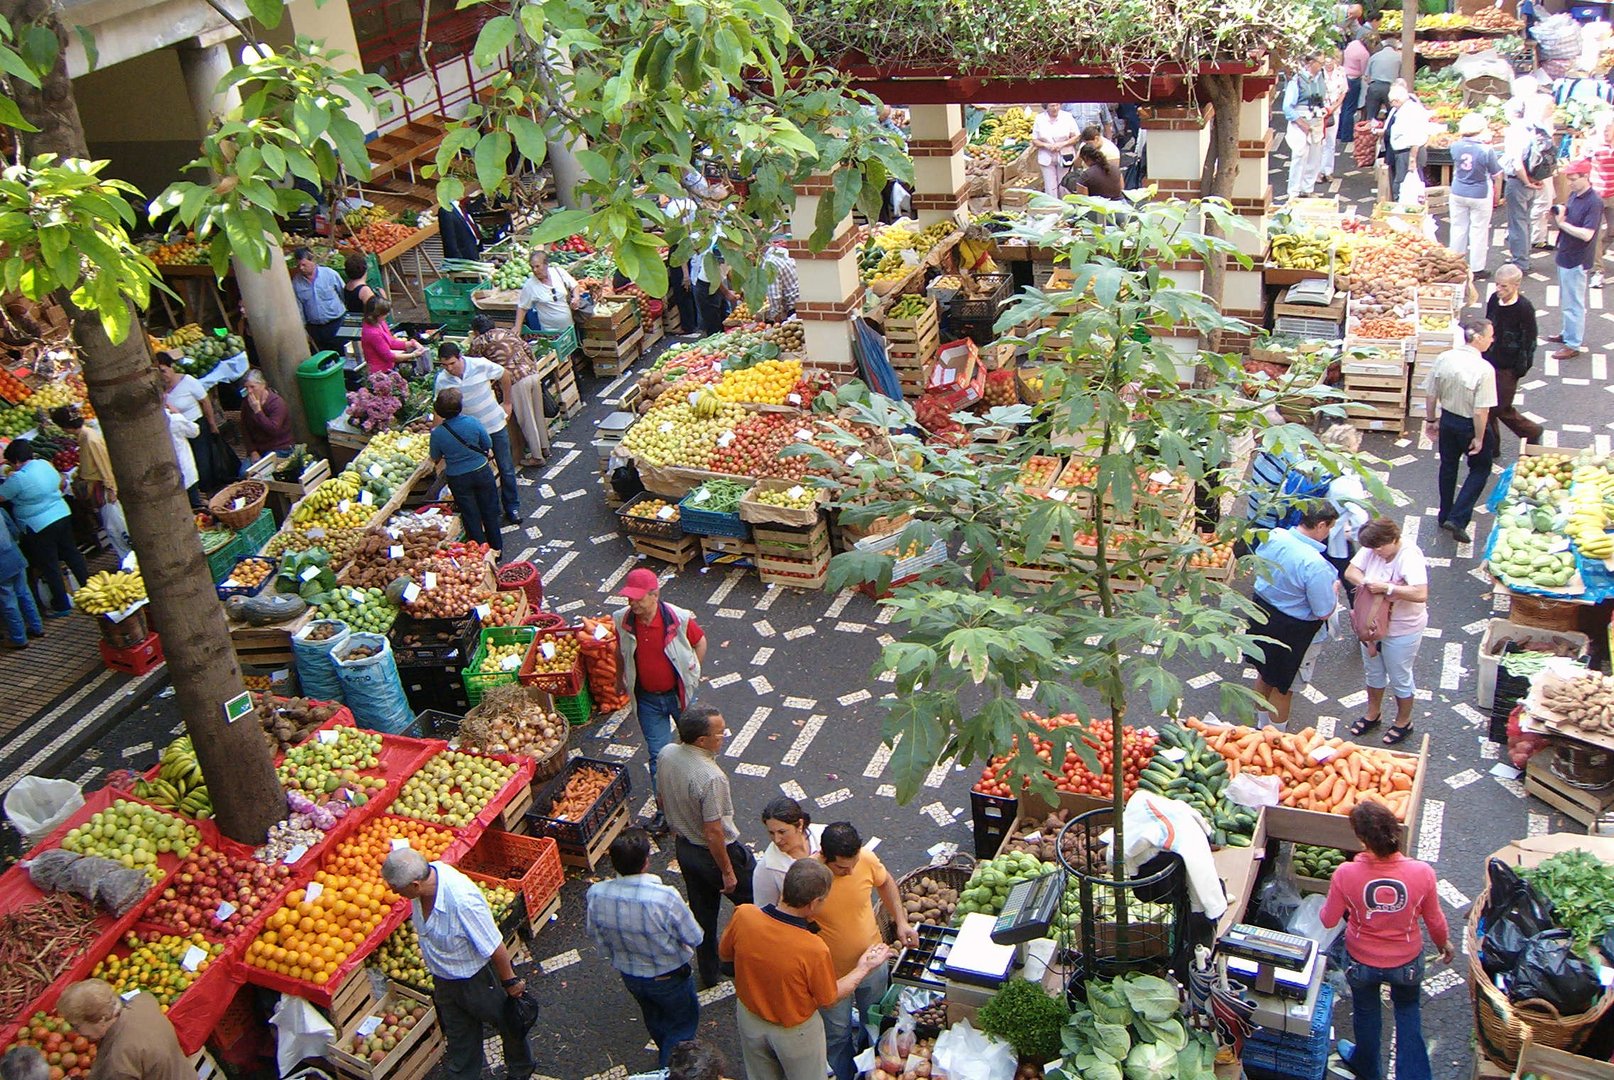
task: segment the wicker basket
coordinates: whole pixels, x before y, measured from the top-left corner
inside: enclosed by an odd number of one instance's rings
[[[237,531],[244,529],[255,521],[266,503],[268,492],[267,485],[259,481],[239,481],[223,488],[209,500],[208,507],[210,513],[225,527]],[[245,504],[239,509],[232,508],[235,499],[241,495],[241,489],[247,484],[255,485],[260,492],[256,500]]]
[[[533,782],[537,784],[548,780],[559,774],[567,759],[566,753],[571,741],[570,725],[568,724],[565,736],[547,755],[540,759],[535,759],[535,768]],[[465,720],[474,719],[488,704],[484,702],[475,707],[466,715]]]
[[[1542,597],[1510,590],[1510,609],[1507,617],[1510,621],[1526,626],[1559,631],[1575,631],[1579,629],[1579,621],[1583,605],[1551,598]]]
[[[1537,1043],[1569,1052],[1578,1052],[1589,1040],[1599,1021],[1614,1002],[1614,989],[1606,989],[1595,1007],[1579,1015],[1563,1016],[1548,1002],[1538,999],[1514,1003],[1494,985],[1481,966],[1478,921],[1488,899],[1487,889],[1474,902],[1466,923],[1465,944],[1469,959],[1469,978],[1480,1051],[1489,1059],[1511,1070],[1517,1062],[1521,1047],[1528,1036]]]
[[[962,892],[976,868],[976,860],[965,853],[956,853],[950,859],[916,868],[902,875],[897,881],[899,897],[903,895],[906,889],[923,877],[928,876],[939,883]],[[882,905],[877,905],[876,920],[883,941],[890,944],[895,942],[895,919]]]

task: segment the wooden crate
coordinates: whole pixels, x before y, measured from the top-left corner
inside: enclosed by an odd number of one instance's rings
[[[327,1011],[332,1024],[340,1031],[345,1030],[354,1019],[364,1013],[374,1000],[372,986],[365,967],[361,965],[352,969],[331,995],[331,1003]]]
[[[696,537],[686,534],[675,540],[654,539],[636,536],[629,537],[633,547],[640,554],[668,563],[681,570],[695,560],[702,558],[702,552]]]
[[[373,1062],[352,1053],[333,1041],[327,1048],[326,1057],[338,1075],[356,1080],[422,1080],[434,1070],[446,1049],[446,1040],[430,998],[393,982],[381,1004],[406,1001],[425,1004],[429,1011],[380,1062]],[[340,1028],[343,1043],[356,1027],[355,1023]]]
[[[1363,849],[1352,828],[1348,816],[1281,806],[1267,806],[1262,811],[1267,838],[1335,848],[1350,852],[1359,852]],[[1363,745],[1378,752],[1409,760],[1415,767],[1413,785],[1408,799],[1405,819],[1401,827],[1401,847],[1404,852],[1410,852],[1416,841],[1418,818],[1428,768],[1429,736],[1423,735],[1416,755],[1369,745]]]
[[[1525,791],[1583,826],[1589,827],[1594,824],[1604,811],[1614,805],[1614,786],[1598,791],[1590,791],[1570,785],[1553,772],[1551,763],[1556,753],[1554,749],[1548,748],[1531,757],[1526,766],[1524,782]]]
[[[811,557],[821,551],[828,551],[829,539],[827,522],[821,517],[815,525],[804,529],[793,529],[765,524],[758,524],[753,527],[752,537],[759,554],[768,554],[799,559]]]
[[[756,568],[757,548],[754,542],[725,537],[709,537],[701,536],[700,542],[705,565],[735,569]]]
[[[294,662],[291,637],[314,618],[313,610],[307,610],[296,618],[285,622],[261,627],[232,623],[230,631],[231,646],[242,666],[270,667]]]
[[[499,825],[506,831],[516,831],[533,803],[533,795],[532,784],[519,789],[500,813]]]
[[[583,849],[563,844],[559,846],[559,857],[563,864],[592,872],[607,852],[611,844],[629,824],[629,811],[624,803],[615,809],[601,829]]]

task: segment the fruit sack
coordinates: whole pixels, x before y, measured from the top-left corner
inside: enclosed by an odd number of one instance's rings
[[[318,619],[310,622],[292,635],[292,648],[299,686],[307,697],[319,701],[343,702],[342,684],[337,677],[331,657],[332,650],[346,641],[352,632],[346,623],[336,619]]]
[[[330,659],[342,689],[343,697],[359,726],[394,734],[404,733],[415,723],[416,718],[405,697],[395,659],[386,636],[381,634],[354,633],[330,651]]]

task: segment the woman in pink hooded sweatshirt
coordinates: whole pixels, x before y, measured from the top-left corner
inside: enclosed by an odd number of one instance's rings
[[[1444,963],[1450,963],[1454,956],[1432,866],[1399,853],[1400,824],[1384,804],[1371,800],[1359,803],[1349,816],[1353,830],[1366,849],[1334,872],[1321,916],[1322,925],[1332,928],[1348,915],[1345,939],[1348,962],[1345,974],[1352,992],[1352,1020],[1356,1043],[1340,1039],[1337,1051],[1348,1069],[1360,1080],[1381,1080],[1381,985],[1389,984],[1395,1022],[1397,1080],[1431,1080],[1431,1071],[1421,1026],[1420,989],[1424,966],[1420,916]]]

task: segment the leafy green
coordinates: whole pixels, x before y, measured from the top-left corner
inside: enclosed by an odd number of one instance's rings
[[[1553,903],[1558,924],[1572,933],[1575,953],[1587,958],[1606,932],[1614,928],[1614,868],[1582,850],[1568,850],[1560,853],[1521,873],[1524,879]]]
[[[1112,981],[1090,980],[1085,984],[1086,1005],[1077,1004],[1060,1036],[1064,1065],[1048,1074],[1051,1080],[1212,1080],[1215,1048],[1207,1032],[1187,1029],[1179,1014],[1180,1002],[1176,987],[1166,979],[1145,975],[1129,975]]]
[[[1132,1048],[1127,1056],[1124,1067],[1126,1080],[1173,1080],[1177,1075],[1177,1054],[1164,1044],[1140,1043]]]
[[[1014,979],[1007,983],[979,1012],[980,1030],[1010,1043],[1020,1057],[1041,1063],[1058,1057],[1061,1050],[1061,1030],[1070,1015],[1062,998],[1049,995],[1039,984],[1023,979]]]
[[[1094,1025],[1093,1048],[1096,1052],[1115,1061],[1124,1061],[1132,1047],[1132,1040],[1126,1025],[1099,1023]]]
[[[1176,988],[1165,980],[1156,976],[1142,975],[1117,983],[1129,1007],[1145,1020],[1158,1022],[1166,1020],[1178,1014],[1180,1003]]]

